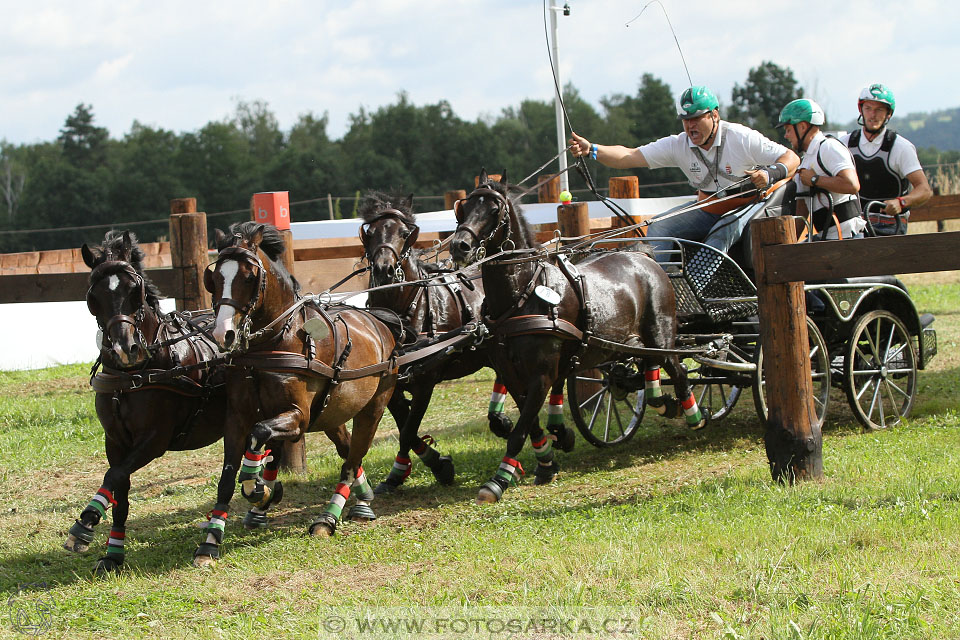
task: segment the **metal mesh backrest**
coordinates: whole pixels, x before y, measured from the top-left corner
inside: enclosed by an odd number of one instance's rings
[[[683,264],[683,276],[690,290],[708,316],[715,321],[724,321],[744,318],[757,313],[756,294],[756,287],[733,260],[727,255],[708,246],[690,242],[682,242]],[[752,299],[745,301],[739,299],[747,297]]]

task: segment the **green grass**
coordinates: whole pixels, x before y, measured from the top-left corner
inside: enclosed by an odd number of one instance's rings
[[[109,523],[100,524],[92,551],[81,557],[61,549],[66,532],[101,482],[106,460],[84,365],[0,374],[0,503],[0,637],[21,637],[15,626],[17,612],[37,620],[37,604],[49,607],[49,638],[160,638],[335,637],[326,631],[341,618],[348,628],[340,637],[381,637],[358,629],[357,615],[420,619],[448,632],[425,637],[473,637],[498,620],[576,620],[592,627],[575,637],[610,637],[596,628],[607,618],[626,621],[635,638],[960,638],[960,404],[955,391],[960,381],[960,285],[910,285],[919,310],[936,313],[940,353],[921,377],[915,415],[900,428],[862,434],[837,394],[824,433],[824,480],[787,487],[770,481],[762,434],[747,392],[731,418],[694,434],[677,421],[649,419],[632,442],[616,450],[596,450],[580,440],[574,453],[558,455],[562,471],[553,485],[535,488],[529,479],[494,506],[473,505],[477,487],[492,475],[504,446],[486,432],[485,414],[492,376],[489,371],[438,388],[423,427],[457,463],[457,485],[438,488],[429,472],[418,463],[403,492],[373,502],[380,519],[371,524],[344,523],[333,540],[310,539],[306,525],[322,510],[336,482],[340,462],[323,435],[308,435],[308,476],[283,476],[286,492],[268,530],[249,532],[239,526],[243,499],[235,497],[221,562],[211,570],[193,569],[190,556],[204,534],[195,525],[213,505],[220,458],[219,444],[200,451],[169,454],[134,475],[125,569],[117,576],[94,580],[89,571],[105,544]],[[387,473],[395,453],[395,428],[388,418],[365,466],[375,483]],[[529,626],[513,637],[564,637],[546,627]],[[536,463],[528,447],[519,458],[528,470]],[[456,619],[482,626],[450,627]]]

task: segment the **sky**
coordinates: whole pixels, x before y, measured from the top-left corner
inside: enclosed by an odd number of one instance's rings
[[[196,131],[209,122],[230,119],[239,101],[264,101],[287,132],[303,114],[329,115],[328,135],[338,139],[349,128],[349,115],[394,103],[402,90],[418,106],[448,100],[456,115],[466,120],[493,117],[524,99],[552,100],[554,92],[545,30],[543,0],[189,0],[70,0],[0,0],[0,139],[16,144],[51,141],[80,102],[92,106],[95,122],[119,140],[135,122],[180,133]],[[960,106],[960,42],[953,0],[761,2],[757,0],[662,0],[644,8],[648,0],[569,0],[570,16],[557,15],[560,81],[573,84],[585,99],[599,108],[601,97],[636,92],[641,75],[648,72],[668,83],[677,95],[689,84],[683,62],[685,58],[693,84],[708,84],[727,105],[735,83],[744,84],[749,70],[766,60],[791,69],[808,96],[820,101],[830,122],[844,123],[855,119],[858,90],[875,81],[888,85],[896,94],[898,115]],[[666,16],[673,25],[680,49],[670,31]]]

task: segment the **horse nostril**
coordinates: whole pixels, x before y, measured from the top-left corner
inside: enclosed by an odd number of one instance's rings
[[[235,339],[236,335],[234,330],[228,330],[224,335],[223,342],[225,347],[230,347],[233,343]]]
[[[469,247],[465,240],[457,240],[452,243],[453,252],[461,256],[465,256],[469,250]]]

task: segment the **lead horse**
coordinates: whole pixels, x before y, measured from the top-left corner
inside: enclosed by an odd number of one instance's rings
[[[100,327],[100,355],[90,382],[96,392],[95,409],[104,431],[104,441],[109,468],[100,487],[69,532],[64,548],[76,552],[86,552],[94,538],[94,529],[112,508],[112,523],[106,554],[98,560],[93,571],[98,574],[116,570],[125,562],[124,548],[132,474],[167,451],[192,450],[207,446],[222,437],[226,395],[221,371],[216,365],[217,347],[202,331],[196,320],[175,314],[162,314],[159,307],[160,292],[145,274],[142,265],[144,254],[132,233],[108,232],[101,246],[91,247],[84,244],[81,250],[84,261],[91,269],[86,305]]]
[[[219,557],[224,522],[237,479],[241,484],[241,494],[259,510],[264,510],[281,498],[275,474],[266,474],[263,461],[280,456],[279,447],[271,457],[265,446],[284,440],[297,440],[309,431],[324,431],[333,438],[352,418],[353,428],[348,451],[338,450],[345,458],[336,489],[326,508],[308,529],[313,536],[328,536],[334,534],[346,501],[353,492],[358,500],[348,514],[353,519],[370,520],[376,517],[369,505],[374,496],[362,468],[362,459],[368,450],[395,385],[397,370],[392,358],[395,342],[390,330],[372,314],[352,307],[321,305],[300,296],[298,284],[281,263],[285,243],[275,227],[245,221],[231,226],[229,235],[217,230],[218,259],[204,274],[205,287],[212,292],[217,321],[212,333],[222,350],[233,353],[226,377],[228,399],[227,424],[232,425],[224,437],[224,467],[205,541],[196,551],[194,563],[201,566],[211,564]]]
[[[538,461],[536,479],[552,478],[553,456],[551,440],[543,438],[536,417],[548,391],[560,388],[567,374],[620,358],[624,351],[644,354],[645,397],[661,415],[678,415],[681,406],[691,428],[705,425],[677,354],[668,353],[675,347],[677,328],[675,293],[668,277],[643,245],[628,251],[606,251],[588,254],[575,265],[560,254],[548,254],[537,242],[518,205],[511,200],[505,177],[493,182],[483,170],[477,188],[455,206],[458,227],[451,241],[451,255],[461,265],[489,255],[480,265],[486,294],[486,321],[494,333],[492,356],[495,370],[522,411],[508,439],[506,453],[494,477],[480,488],[476,502],[497,502],[509,486],[518,482],[523,470],[516,459],[529,435]],[[674,381],[681,404],[662,393],[658,382],[661,365]]]

